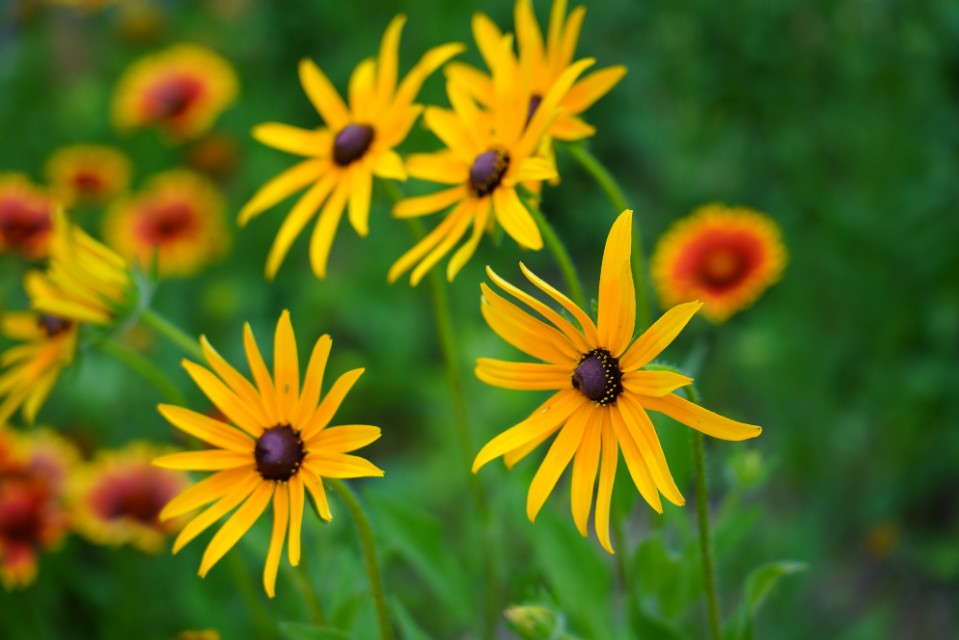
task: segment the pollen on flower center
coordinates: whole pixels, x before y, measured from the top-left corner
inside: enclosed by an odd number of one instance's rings
[[[595,349],[584,355],[574,372],[572,378],[573,387],[577,389],[590,399],[600,405],[612,404],[618,395],[624,390],[621,382],[622,374],[617,359],[604,349]]]
[[[510,158],[509,153],[503,150],[495,149],[479,154],[475,159],[470,169],[469,176],[469,185],[473,194],[478,197],[484,197],[490,194],[500,183],[509,166]]]
[[[374,129],[368,125],[350,124],[339,131],[334,139],[333,157],[336,164],[342,167],[348,166],[363,156],[369,148],[374,138]]]
[[[45,332],[46,336],[51,338],[68,330],[72,323],[62,318],[55,316],[43,314],[39,316],[38,323],[41,329]]]
[[[257,470],[265,480],[287,481],[291,477],[297,473],[305,455],[304,445],[299,432],[287,424],[267,428],[256,442],[254,453]]]

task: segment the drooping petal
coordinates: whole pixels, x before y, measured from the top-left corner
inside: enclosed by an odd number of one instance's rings
[[[461,215],[454,225],[436,245],[420,262],[413,270],[411,274],[410,281],[412,286],[416,286],[436,263],[448,254],[465,233],[473,219],[473,216]]]
[[[487,230],[492,208],[492,202],[488,198],[478,202],[477,209],[472,222],[473,230],[469,239],[452,256],[447,267],[447,279],[451,282],[462,268],[474,254],[483,234]]]
[[[265,272],[267,279],[273,279],[286,256],[292,244],[315,214],[317,210],[324,202],[335,185],[340,173],[328,172],[321,177],[296,203],[289,213],[278,231],[270,250],[266,263]]]
[[[387,278],[390,283],[394,282],[414,264],[431,251],[446,237],[460,227],[464,227],[459,236],[465,231],[464,220],[468,224],[469,220],[476,211],[477,203],[475,199],[465,199],[458,204],[438,225],[415,245],[394,262],[389,271]]]
[[[580,409],[573,413],[560,430],[533,479],[531,483],[527,497],[527,516],[533,523],[538,513],[581,444],[586,427],[589,414],[589,408],[582,404]]]
[[[310,258],[313,271],[316,276],[321,279],[325,278],[328,259],[334,236],[345,206],[349,191],[346,185],[340,183],[334,190],[322,211],[317,222],[311,237],[310,248]]]
[[[263,584],[268,597],[275,598],[275,587],[281,553],[289,519],[289,492],[287,483],[277,483],[273,499],[273,525],[270,543],[264,567]]]
[[[651,474],[659,491],[671,502],[679,506],[685,505],[685,501],[675,483],[670,471],[660,442],[654,427],[642,406],[632,398],[624,394],[618,399],[617,407],[620,412],[629,437],[635,444],[635,449],[640,454]]]
[[[527,249],[538,250],[543,247],[542,237],[534,219],[520,199],[515,189],[500,185],[492,194],[494,212],[496,219],[506,232],[519,244]]]
[[[299,565],[301,553],[301,535],[305,497],[302,475],[298,473],[289,479],[290,520],[288,558],[291,565],[295,567]]]
[[[678,305],[672,308],[662,315],[651,327],[641,334],[620,359],[620,367],[625,372],[634,371],[646,365],[661,353],[678,335],[694,315],[702,306],[702,302],[696,301]]]
[[[188,523],[176,538],[172,551],[175,555],[184,546],[209,527],[223,516],[249,497],[255,488],[263,482],[258,474],[252,471],[233,486],[231,491]]]
[[[746,424],[729,419],[710,411],[674,394],[669,394],[662,397],[656,397],[646,396],[639,398],[639,402],[648,409],[663,413],[676,420],[707,435],[725,440],[738,441],[755,437],[761,434],[762,428],[758,426]]]
[[[603,420],[601,438],[602,449],[594,518],[596,534],[601,544],[608,553],[614,553],[610,539],[609,525],[611,501],[618,460],[618,449],[617,440],[612,425],[611,420],[608,416]]]
[[[609,350],[614,357],[619,357],[626,349],[632,337],[635,326],[636,307],[630,260],[632,237],[631,224],[632,210],[625,210],[617,219],[612,227],[607,240],[602,263],[599,290],[597,327],[600,344]]]
[[[200,577],[204,577],[216,562],[223,557],[249,529],[263,512],[273,496],[274,488],[274,482],[261,482],[253,492],[216,533],[203,554],[199,572]]]
[[[232,469],[218,472],[187,488],[169,501],[161,511],[158,517],[162,522],[182,515],[216,501],[225,496],[255,473],[250,469]]]
[[[632,437],[623,417],[619,411],[613,410],[610,414],[611,421],[631,477],[637,489],[650,506],[659,513],[663,513],[663,509],[655,481],[634,438]]]
[[[238,226],[244,226],[253,218],[318,179],[330,169],[330,161],[324,158],[306,160],[279,174],[261,187],[241,210],[238,216]]]
[[[320,515],[324,520],[329,521],[333,519],[330,510],[329,505],[322,482],[318,477],[309,473],[300,473],[299,475],[302,479],[313,500]]]
[[[582,536],[586,537],[588,533],[588,519],[592,503],[594,487],[599,464],[601,444],[602,423],[608,410],[595,410],[588,412],[587,425],[573,463],[571,483],[571,509],[576,526]]]
[[[457,186],[452,188],[440,191],[432,194],[407,198],[397,203],[393,209],[394,216],[398,218],[408,218],[431,214],[444,209],[466,198],[469,194],[465,186]]]

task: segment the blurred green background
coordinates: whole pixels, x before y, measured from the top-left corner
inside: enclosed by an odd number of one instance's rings
[[[705,407],[765,427],[761,438],[745,443],[708,442],[723,611],[735,615],[747,573],[764,562],[790,560],[808,565],[771,594],[756,619],[756,638],[941,638],[955,633],[959,600],[959,218],[956,214],[959,138],[959,4],[947,0],[907,3],[888,0],[689,2],[611,0],[590,5],[578,53],[630,69],[624,81],[585,115],[599,129],[589,146],[619,180],[634,209],[647,253],[671,223],[704,202],[741,204],[766,212],[780,224],[791,257],[783,279],[748,310],[718,328],[698,319],[665,355],[675,363],[701,366],[697,381]],[[366,456],[387,470],[386,479],[354,482],[368,505],[383,550],[387,587],[407,637],[469,637],[476,632],[481,559],[425,286],[386,285],[385,271],[412,241],[381,192],[375,195],[369,237],[361,240],[344,223],[334,244],[327,281],[317,282],[309,272],[305,239],[297,242],[272,285],[261,277],[266,253],[289,203],[273,208],[235,234],[230,257],[191,280],[163,282],[154,305],[192,334],[205,333],[227,358],[240,365],[243,321],[266,343],[281,309],[290,308],[303,356],[319,333],[333,335],[332,374],[363,365],[368,370],[336,420],[380,425],[384,434]],[[252,0],[138,3],[150,20],[133,25],[120,8],[86,14],[21,0],[3,0],[0,33],[0,171],[23,171],[39,182],[47,155],[67,143],[109,143],[128,151],[134,162],[134,189],[155,172],[183,164],[191,145],[168,147],[150,130],[122,137],[110,127],[109,106],[115,81],[130,62],[171,42],[204,43],[233,61],[242,92],[214,129],[236,142],[236,167],[220,178],[231,218],[263,182],[291,164],[292,158],[251,141],[250,126],[268,120],[310,127],[320,124],[297,81],[296,63],[313,57],[342,91],[355,63],[375,53],[387,21],[400,10],[410,16],[402,40],[401,71],[430,46],[457,39],[471,46],[464,58],[478,64],[468,19],[480,9],[511,31],[513,3],[443,2],[256,3]],[[626,596],[616,591],[613,564],[593,538],[580,539],[568,513],[568,484],[562,481],[535,526],[525,518],[525,493],[536,466],[530,460],[508,474],[496,463],[480,473],[493,505],[503,603],[552,603],[579,637],[705,638],[693,536],[694,499],[685,426],[657,422],[671,467],[689,505],[657,517],[622,475],[614,493],[617,509],[628,514],[628,546],[619,550],[637,582]],[[281,569],[277,600],[268,602],[258,586],[269,523],[263,522],[204,582],[195,577],[203,540],[174,557],[98,548],[72,538],[61,551],[42,556],[39,582],[24,592],[0,593],[0,629],[4,638],[169,638],[182,629],[212,627],[231,639],[257,635],[255,601],[269,623],[309,620],[289,570]],[[176,437],[154,409],[159,394],[92,351],[63,376],[40,418],[95,449],[141,437],[168,443]],[[485,326],[479,313],[479,286],[486,263],[516,283],[520,258],[556,285],[562,281],[547,252],[524,254],[510,240],[487,242],[450,288],[476,449],[537,406],[540,396],[485,387],[471,375],[473,358],[516,356]],[[306,571],[330,617],[362,639],[374,631],[359,547],[343,505],[334,501],[332,525],[307,518]],[[560,155],[561,185],[546,190],[543,208],[577,260],[587,292],[595,292],[603,243],[616,212],[577,164]],[[8,308],[23,307],[22,263],[3,255],[0,295]],[[151,354],[201,408],[206,401],[177,366],[180,354],[158,340]],[[435,138],[418,126],[402,149],[437,149]],[[421,102],[446,104],[439,73],[426,85]]]

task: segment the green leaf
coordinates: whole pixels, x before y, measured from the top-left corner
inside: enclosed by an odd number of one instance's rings
[[[753,616],[769,594],[775,587],[781,577],[803,571],[808,567],[805,563],[790,561],[779,561],[766,564],[754,569],[747,578],[745,588],[745,602],[748,612]]]
[[[350,635],[341,630],[326,626],[322,627],[306,623],[290,622],[280,622],[279,626],[282,636],[288,640],[351,640]]]
[[[633,637],[640,638],[644,640],[689,640],[689,636],[678,626],[656,613],[646,604],[637,602],[631,609],[631,622]]]
[[[430,640],[431,636],[422,629],[399,599],[394,598],[390,598],[388,602],[392,620],[399,632],[398,635],[403,640]]]

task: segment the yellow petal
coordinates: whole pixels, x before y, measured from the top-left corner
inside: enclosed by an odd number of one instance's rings
[[[326,159],[312,159],[304,161],[281,173],[261,187],[241,210],[238,216],[238,223],[241,227],[246,225],[251,219],[318,179],[330,170],[330,161]]]
[[[473,230],[469,239],[452,256],[447,267],[447,279],[451,282],[462,268],[474,254],[484,232],[488,228],[488,224],[491,213],[492,201],[488,198],[477,203],[477,208],[472,222]]]
[[[269,548],[264,568],[263,583],[267,595],[271,598],[275,597],[275,587],[281,553],[289,519],[289,491],[286,483],[277,483],[273,503],[273,525]]]
[[[321,477],[336,478],[383,477],[383,471],[364,458],[358,456],[343,454],[310,453],[304,460],[303,464],[306,469]]]
[[[640,397],[639,402],[648,409],[663,413],[676,420],[707,435],[725,440],[736,441],[744,440],[758,436],[762,431],[761,427],[731,420],[701,407],[674,394],[670,394],[662,397]]]
[[[493,85],[490,76],[469,64],[453,62],[445,67],[444,71],[448,81],[461,87],[470,93],[472,97],[485,107],[489,108],[494,92]]]
[[[295,567],[299,565],[301,554],[301,533],[305,499],[302,475],[298,473],[289,479],[290,521],[288,558],[291,565]]]
[[[472,18],[471,23],[473,35],[481,55],[489,68],[493,68],[497,63],[499,55],[499,45],[504,35],[492,20],[484,14],[480,13],[475,13]]]
[[[496,219],[507,233],[519,244],[527,249],[538,250],[543,247],[543,241],[539,230],[534,219],[518,197],[515,189],[501,185],[492,192],[493,206]]]
[[[214,349],[205,336],[201,336],[200,342],[205,358],[214,371],[242,401],[249,412],[261,425],[270,425],[274,423],[274,416],[268,415],[256,390],[250,382],[223,359],[218,352]],[[256,438],[263,432],[261,428],[258,432],[251,434]]]
[[[332,520],[332,517],[325,491],[321,482],[316,476],[309,473],[300,473],[299,475],[302,479],[314,502],[320,515],[324,520],[328,521]]]
[[[530,157],[523,160],[513,179],[516,183],[523,183],[531,181],[536,181],[551,180],[557,177],[557,173],[555,165],[545,158]]]
[[[600,278],[597,327],[600,344],[609,350],[614,357],[618,357],[627,349],[635,328],[636,307],[630,260],[632,237],[631,222],[632,210],[625,210],[617,219],[610,231],[604,252]]]
[[[543,40],[530,0],[518,0],[514,8],[514,20],[516,27],[516,35],[521,63],[526,68],[531,70],[538,69],[543,57]]]
[[[400,83],[393,103],[394,107],[402,107],[413,102],[423,83],[431,74],[445,64],[449,59],[465,50],[465,46],[460,43],[449,43],[429,49],[421,58]]]
[[[547,57],[553,60],[559,56],[563,32],[566,8],[566,0],[554,0],[550,12],[549,24],[547,40]]]
[[[571,485],[571,509],[577,528],[582,536],[588,536],[588,520],[592,502],[594,485],[598,469],[601,444],[601,427],[604,416],[608,409],[594,409],[587,413],[587,426],[573,462]]]
[[[181,363],[190,376],[213,403],[231,422],[255,437],[261,433],[264,426],[257,421],[255,414],[250,411],[241,399],[212,373],[207,369],[189,361],[185,360]]]
[[[407,198],[397,203],[393,209],[394,216],[400,218],[407,218],[425,215],[440,211],[462,200],[468,196],[468,190],[463,186],[458,186],[428,195]]]
[[[212,471],[252,466],[254,460],[252,452],[217,450],[182,452],[160,456],[152,461],[155,466],[170,469],[205,471]]]
[[[339,94],[322,71],[310,59],[302,59],[299,66],[299,74],[302,85],[308,97],[328,127],[332,130],[337,131],[349,124],[350,116],[348,111]]]
[[[462,226],[475,212],[477,204],[474,199],[467,199],[462,201],[430,232],[415,245],[398,259],[391,267],[388,273],[388,279],[390,283],[394,282],[414,264],[431,251],[450,233],[458,226]]]
[[[351,178],[351,190],[349,198],[348,216],[351,224],[359,236],[364,237],[368,236],[368,221],[369,217],[372,186],[372,175],[368,170],[357,168],[352,171]]]
[[[328,130],[309,130],[281,123],[270,122],[256,125],[252,132],[253,138],[266,145],[279,150],[298,155],[309,157],[327,157],[332,147],[332,136]]]
[[[581,309],[566,296],[557,290],[533,273],[521,262],[520,265],[521,270],[529,281],[542,291],[551,297],[572,315],[577,321],[582,329],[589,344],[598,345],[598,335],[596,327],[591,318]]]
[[[384,150],[379,156],[372,168],[373,174],[380,178],[404,181],[407,179],[407,171],[402,159],[395,151],[389,150]]]
[[[558,114],[557,107],[560,101],[581,73],[594,63],[594,59],[583,59],[567,67],[553,83],[536,110],[525,129],[520,140],[513,150],[515,159],[519,161],[529,156],[539,145],[545,132]]]
[[[582,441],[590,409],[584,405],[570,417],[564,426],[560,430],[533,479],[531,483],[527,497],[527,517],[533,522],[545,501],[554,488],[560,477],[568,466]]]
[[[358,122],[366,122],[369,117],[373,100],[375,62],[371,59],[366,59],[356,66],[351,76],[348,87],[350,109],[354,120]]]
[[[324,175],[298,200],[285,219],[278,232],[271,247],[266,263],[265,272],[267,279],[273,279],[286,256],[292,244],[315,214],[317,210],[323,203],[336,183],[337,173],[330,172]]]
[[[310,259],[313,272],[320,279],[325,278],[329,254],[336,230],[345,207],[349,189],[341,182],[335,189],[332,196],[328,200],[319,217],[311,237],[310,250]]]
[[[364,371],[362,367],[343,373],[336,381],[322,402],[302,428],[302,437],[308,446],[314,436],[327,426],[347,394]]]
[[[255,444],[253,439],[244,434],[240,431],[208,416],[177,406],[160,404],[158,408],[159,412],[172,424],[180,430],[214,446],[239,452],[251,453]]]
[[[611,421],[618,440],[623,452],[623,456],[632,479],[639,492],[650,506],[659,513],[663,513],[663,509],[656,483],[638,446],[625,423],[623,417],[619,411],[613,410],[610,414]]]
[[[400,36],[406,20],[406,16],[399,14],[392,19],[382,37],[377,67],[376,90],[378,104],[386,104],[391,99],[396,88]]]
[[[559,52],[557,58],[552,61],[561,68],[567,66],[573,58],[580,31],[585,17],[586,9],[584,6],[578,6],[570,13],[563,31]]]
[[[574,141],[593,136],[596,131],[595,127],[576,117],[570,116],[564,112],[557,117],[549,128],[549,136],[558,140],[567,141]]]
[[[470,133],[463,125],[455,112],[434,107],[426,108],[424,118],[428,127],[446,146],[456,157],[460,161],[470,165],[478,154],[487,150],[475,144]]]
[[[345,453],[350,452],[372,443],[380,437],[381,431],[379,427],[366,425],[346,425],[323,429],[310,443],[311,449],[319,452],[338,453]]]
[[[298,357],[294,333],[288,311],[284,310],[277,324],[275,333],[274,356],[274,378],[278,412],[282,422],[291,423],[297,405],[299,396],[299,376]]]
[[[229,493],[208,508],[187,524],[177,537],[174,543],[172,552],[176,554],[180,549],[235,507],[248,498],[255,488],[263,484],[260,475],[252,471],[237,482]]]
[[[435,264],[449,253],[453,246],[463,237],[474,217],[470,215],[463,215],[463,211],[469,210],[464,207],[455,223],[440,241],[436,245],[420,262],[412,271],[410,281],[412,285],[416,286]]]
[[[627,436],[635,443],[635,448],[641,456],[650,472],[660,492],[671,502],[679,506],[685,505],[685,501],[675,483],[670,471],[660,442],[654,427],[642,406],[631,397],[624,394],[617,400],[617,406],[620,411],[623,422],[628,432]]]
[[[606,417],[603,421],[602,428],[602,447],[601,460],[594,518],[596,534],[601,544],[608,553],[614,553],[610,539],[609,526],[610,506],[618,459],[618,449],[617,442],[610,419]]]
[[[626,73],[626,66],[615,66],[602,69],[586,75],[569,90],[561,103],[566,113],[573,114],[579,114],[587,109],[608,92],[619,82]]]
[[[478,358],[475,372],[478,378],[488,384],[500,387],[521,390],[557,390],[567,388],[571,385],[571,374],[570,367],[565,365],[530,363],[520,363],[497,360],[486,358]]]
[[[249,529],[262,513],[271,500],[274,489],[274,482],[261,482],[253,492],[227,521],[222,526],[213,537],[202,556],[199,574],[203,578],[216,562],[224,556]]]
[[[291,422],[299,430],[314,412],[318,406],[325,369],[332,344],[332,340],[329,335],[322,335],[315,344],[308,365],[295,416]]]
[[[702,306],[702,302],[694,301],[675,306],[662,315],[651,327],[641,334],[620,359],[620,366],[623,371],[627,372],[636,370],[646,365],[656,357],[673,341],[695,314]]]
[[[233,469],[219,472],[208,477],[184,490],[168,502],[159,514],[159,520],[164,521],[177,517],[221,499],[250,476],[255,473],[249,469]]]
[[[263,403],[268,415],[278,418],[279,414],[276,404],[275,390],[268,370],[257,345],[249,323],[244,323],[244,347],[249,365]]]
[[[558,330],[535,318],[491,290],[485,283],[481,283],[481,311],[488,324],[499,336],[521,351],[546,362],[556,364],[573,365],[579,361],[582,355],[570,341]]]
[[[626,391],[635,394],[647,396],[663,396],[691,383],[693,379],[671,371],[655,371],[639,370],[622,374],[622,385]]]

